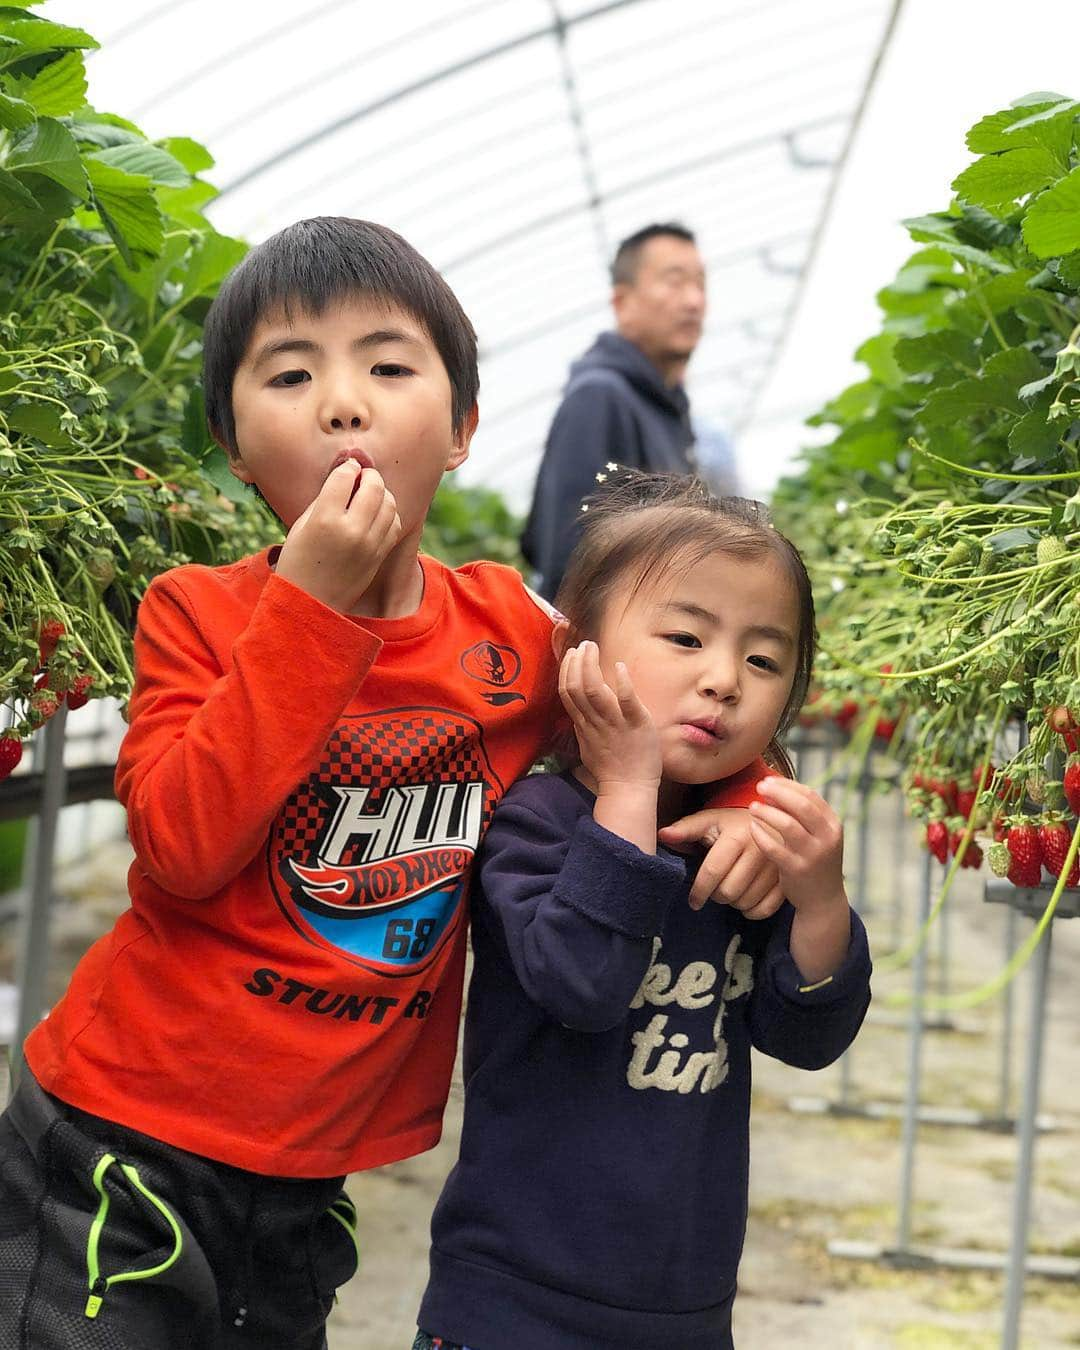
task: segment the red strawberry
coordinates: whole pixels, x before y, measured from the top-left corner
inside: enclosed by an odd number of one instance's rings
[[[966,820],[970,815],[974,806],[978,793],[973,789],[958,789],[956,794],[957,800],[957,813]]]
[[[1014,825],[1009,829],[1005,843],[1013,860],[1008,871],[1008,878],[1015,886],[1029,888],[1037,886],[1041,882],[1042,849],[1037,828],[1033,823]]]
[[[880,740],[890,741],[895,733],[898,724],[898,720],[894,718],[879,717],[876,721],[874,735]]]
[[[979,868],[983,859],[982,850],[973,838],[968,843],[960,860],[960,866],[964,868]],[[950,850],[955,856],[960,850],[966,828],[961,826],[953,831],[949,839]]]
[[[66,696],[68,705],[71,710],[75,710],[84,706],[89,702],[89,692],[93,683],[93,677],[88,674],[81,674],[75,678]]]
[[[1080,815],[1080,754],[1075,753],[1070,755],[1065,768],[1063,782],[1063,787],[1065,798],[1071,812],[1075,815]]]
[[[834,715],[834,720],[841,729],[846,731],[859,713],[859,704],[849,699],[844,701],[841,707]]]
[[[1046,710],[1046,721],[1053,731],[1062,736],[1069,751],[1077,751],[1080,739],[1080,728],[1072,712],[1066,705],[1051,705]]]
[[[38,636],[40,664],[44,665],[52,655],[61,637],[63,637],[66,631],[65,625],[59,619],[47,619],[40,626]]]
[[[1038,833],[1043,855],[1043,865],[1055,882],[1061,875],[1071,840],[1071,833],[1064,820],[1048,817],[1040,827]],[[1080,881],[1080,854],[1074,861],[1065,884],[1074,889]]]
[[[926,842],[930,851],[939,862],[943,864],[947,861],[949,845],[949,831],[943,820],[929,821],[926,832]]]
[[[949,814],[955,814],[957,809],[957,784],[954,778],[940,778],[934,777],[928,784],[929,789],[938,795],[944,803]]]
[[[5,734],[0,739],[0,779],[6,778],[17,766],[21,760],[22,754],[22,741],[12,734]]]
[[[977,788],[980,782],[982,765],[980,764],[973,767],[971,774],[971,781],[973,786]],[[992,781],[994,776],[997,771],[992,763],[987,766],[987,772],[985,782],[988,787]]]

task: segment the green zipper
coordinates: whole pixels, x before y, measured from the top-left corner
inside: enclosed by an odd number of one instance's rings
[[[98,1208],[90,1229],[87,1244],[87,1265],[89,1294],[85,1309],[85,1316],[91,1319],[96,1318],[102,1306],[104,1295],[113,1285],[126,1281],[149,1279],[164,1273],[180,1258],[183,1244],[183,1237],[178,1223],[168,1206],[145,1185],[134,1166],[122,1163],[118,1164],[125,1177],[164,1217],[174,1237],[174,1250],[164,1261],[150,1268],[119,1273],[106,1277],[101,1274],[99,1263],[99,1247],[111,1202],[103,1181],[105,1173],[118,1161],[114,1155],[106,1153],[98,1162],[93,1175],[93,1184],[100,1197]]]

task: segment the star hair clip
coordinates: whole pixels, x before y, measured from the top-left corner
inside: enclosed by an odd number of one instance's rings
[[[610,474],[618,472],[621,467],[618,463],[608,461],[605,465],[605,471],[595,473],[595,482],[599,485],[603,485],[607,480]],[[589,509],[589,502],[583,502],[580,507],[581,513],[586,513]]]

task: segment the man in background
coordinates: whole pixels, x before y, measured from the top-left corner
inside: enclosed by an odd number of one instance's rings
[[[688,398],[683,387],[686,367],[702,333],[706,302],[704,266],[692,232],[677,223],[648,225],[620,243],[611,268],[616,332],[603,332],[573,367],[545,445],[530,512],[522,538],[522,552],[538,573],[536,587],[549,600],[555,595],[574,541],[582,499],[597,488],[597,474],[610,473],[609,465],[678,474],[696,471]]]

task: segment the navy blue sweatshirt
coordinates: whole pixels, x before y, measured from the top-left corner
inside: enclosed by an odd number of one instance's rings
[[[828,980],[806,988],[787,947],[793,911],[788,904],[770,921],[750,922],[726,905],[689,909],[690,866],[679,854],[648,855],[593,822],[593,795],[571,776],[533,776],[514,785],[497,810],[481,850],[473,899],[474,969],[469,993],[464,1046],[465,1108],[460,1154],[432,1217],[431,1275],[418,1320],[425,1330],[480,1350],[716,1350],[726,1342],[747,1211],[750,1046],[800,1067],[819,1068],[833,1061],[855,1037],[869,1001],[870,962],[864,927],[852,912],[850,948],[842,967]]]
[[[522,553],[537,571],[537,589],[549,600],[554,598],[576,536],[582,498],[597,490],[595,475],[610,461],[623,467],[684,475],[696,471],[691,447],[694,439],[686,393],[681,386],[666,386],[659,371],[634,343],[612,332],[601,334],[587,353],[573,363],[563,399],[550,428],[538,474],[531,508],[521,540]]]

